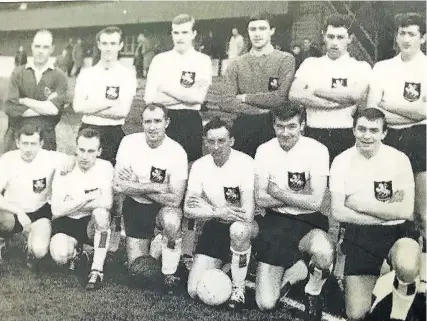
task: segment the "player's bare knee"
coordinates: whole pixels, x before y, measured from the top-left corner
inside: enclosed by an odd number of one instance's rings
[[[94,222],[94,226],[96,230],[103,231],[108,230],[110,227],[110,214],[108,210],[103,208],[98,208],[93,210],[92,215]]]
[[[397,277],[404,282],[411,282],[415,280],[419,273],[420,259],[420,254],[421,250],[419,244],[415,240],[408,238],[401,238],[395,242],[390,252],[391,263],[393,268],[396,272]]]
[[[12,231],[15,225],[15,215],[7,211],[0,211],[0,232],[8,232]]]
[[[162,225],[163,225],[164,232],[169,239],[176,239],[180,237],[181,233],[181,223],[182,213],[181,209],[177,208],[169,207],[163,207],[160,212]]]
[[[299,249],[304,252],[307,252],[311,257],[312,261],[317,268],[322,269],[328,269],[333,262],[334,258],[334,247],[332,242],[327,234],[323,231],[319,229],[314,229],[307,234],[301,241],[299,245]]]
[[[244,250],[249,246],[250,246],[250,242],[252,230],[252,226],[250,223],[236,222],[235,222],[230,225],[229,233],[230,231],[230,237],[231,247],[237,250],[243,251]]]

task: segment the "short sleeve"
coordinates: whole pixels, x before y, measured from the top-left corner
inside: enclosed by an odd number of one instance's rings
[[[309,57],[303,61],[298,69],[295,74],[295,78],[301,78],[306,79],[312,76],[313,70],[310,66],[313,58]]]
[[[128,137],[124,137],[121,142],[118,149],[116,156],[116,162],[115,169],[116,171],[122,169],[126,167],[127,157],[127,151],[129,142],[129,138]]]
[[[187,192],[192,195],[201,196],[203,191],[203,172],[202,165],[201,161],[197,161],[195,162],[194,162],[190,171],[187,189]]]
[[[189,179],[188,178],[188,164],[187,155],[183,148],[180,146],[176,149],[175,156],[173,159],[173,170],[171,173],[170,181],[174,182],[181,181]]]
[[[396,184],[398,189],[405,188],[414,188],[415,184],[414,180],[414,176],[411,164],[409,159],[405,154],[401,153],[400,156],[398,165],[398,169],[397,184]]]
[[[244,178],[242,182],[242,188],[249,193],[253,193],[254,189],[255,166],[255,161],[251,159],[246,159],[244,168],[240,169],[240,171],[243,170],[244,176]]]
[[[330,174],[329,167],[329,161],[330,159],[329,152],[326,146],[322,145],[320,145],[314,149],[311,149],[317,153],[313,153],[312,158],[311,156],[312,164],[312,172],[318,175],[323,176],[327,176]]]
[[[269,168],[269,158],[272,156],[267,153],[265,148],[262,148],[265,146],[262,146],[258,148],[255,156],[255,160],[254,173],[259,177],[269,178],[270,173]]]
[[[344,158],[337,156],[334,160],[331,167],[330,174],[330,184],[329,188],[331,192],[339,192],[344,193],[345,189],[345,184],[346,170],[349,168],[346,168]]]
[[[6,187],[8,182],[10,170],[10,154],[8,153],[4,154],[0,157],[0,195],[2,192]]]

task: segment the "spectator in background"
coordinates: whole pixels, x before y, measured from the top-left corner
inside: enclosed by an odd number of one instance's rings
[[[65,73],[67,73],[67,51],[65,48],[60,55],[58,55],[55,61],[54,66],[59,69],[63,71]]]
[[[65,49],[67,53],[66,60],[67,68],[67,72],[66,72],[69,77],[71,77],[71,73],[73,66],[73,60],[72,56],[73,50],[73,39],[71,38],[70,37],[68,43],[65,48]]]
[[[304,60],[309,57],[320,57],[321,55],[321,51],[312,44],[310,39],[308,38],[304,38],[303,42],[302,53],[302,60]]]
[[[137,78],[144,78],[144,66],[143,62],[144,58],[143,56],[144,48],[145,35],[142,33],[140,33],[137,38],[137,47],[135,51],[134,60],[133,64],[135,67],[137,75]]]
[[[215,56],[214,51],[215,51],[214,44],[213,34],[211,30],[209,30],[208,35],[205,37],[204,38],[200,47],[199,46],[199,51],[207,55],[212,59]]]
[[[79,37],[76,43],[73,48],[72,55],[73,65],[72,72],[72,76],[76,76],[77,77],[83,65],[84,57],[84,53],[82,45],[82,41]]]
[[[299,67],[302,62],[302,56],[301,49],[300,45],[296,44],[295,43],[292,47],[291,52],[294,56],[295,58],[295,68],[297,71]]]
[[[245,49],[245,44],[243,36],[239,34],[239,32],[237,28],[233,28],[232,31],[232,36],[229,41],[227,49],[227,54],[229,59],[233,59],[243,54],[243,53]]]
[[[15,67],[22,66],[20,65],[25,65],[27,62],[27,55],[22,45],[21,45],[16,53],[15,58]]]

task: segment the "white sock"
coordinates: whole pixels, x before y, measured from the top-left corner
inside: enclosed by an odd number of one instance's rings
[[[405,283],[401,281],[396,277],[393,283],[392,294],[392,308],[390,316],[391,319],[402,320],[406,320],[407,315],[410,308],[414,300],[416,292],[417,294],[416,287],[417,283],[415,282]]]
[[[93,261],[91,269],[93,270],[97,270],[102,272],[110,241],[111,232],[110,228],[105,231],[101,231],[95,230],[94,241],[94,252]]]
[[[165,275],[170,275],[175,273],[178,267],[179,262],[182,250],[182,238],[179,239],[174,242],[170,242],[166,236],[163,236],[162,253],[162,273]]]
[[[232,282],[235,287],[241,287],[245,285],[245,281],[247,274],[248,267],[251,253],[251,246],[245,251],[239,252],[230,247],[231,253],[232,251],[231,268]]]
[[[310,262],[309,267],[309,279],[305,287],[305,293],[312,295],[319,295],[321,292],[323,286],[332,270],[333,266],[331,265],[328,270],[322,270],[314,266],[312,262]]]
[[[159,233],[151,240],[150,249],[150,256],[157,260],[159,259],[162,253],[162,241],[163,237],[161,233]]]

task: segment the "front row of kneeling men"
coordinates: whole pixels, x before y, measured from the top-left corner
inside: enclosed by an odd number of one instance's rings
[[[320,320],[321,313],[320,296],[325,281],[332,271],[336,248],[327,234],[329,213],[346,227],[342,249],[347,254],[345,266],[347,314],[355,320],[363,318],[371,306],[371,295],[385,259],[389,259],[399,285],[413,284],[418,288],[420,251],[413,226],[414,179],[409,159],[402,152],[381,143],[388,131],[383,112],[371,108],[359,110],[354,117],[353,131],[356,144],[335,158],[329,171],[329,151],[322,143],[302,135],[304,128],[304,112],[298,107],[288,102],[281,110],[272,114],[276,137],[258,147],[255,159],[232,148],[234,140],[229,124],[217,117],[204,126],[204,141],[208,154],[193,163],[189,176],[187,156],[181,145],[164,135],[169,122],[167,109],[163,105],[149,104],[142,113],[143,132],[129,135],[122,140],[114,170],[110,163],[98,158],[101,152],[99,131],[85,128],[78,133],[75,158],[43,149],[43,131],[28,124],[19,131],[16,139],[19,149],[5,154],[0,158],[0,229],[2,236],[23,230],[28,233],[28,254],[30,262],[44,257],[49,250],[53,260],[59,264],[72,264],[82,255],[82,244],[94,243],[94,255],[87,286],[88,290],[100,288],[103,280],[103,268],[111,237],[110,216],[114,192],[123,196],[123,214],[126,236],[126,248],[130,273],[136,259],[150,255],[150,244],[157,230],[163,231],[156,238],[161,240],[162,270],[167,284],[173,283],[181,255],[181,220],[183,215],[204,225],[198,240],[194,261],[188,279],[188,292],[191,297],[197,297],[196,284],[206,269],[217,268],[230,261],[233,289],[229,304],[232,308],[245,302],[245,281],[252,252],[258,262],[256,282],[256,303],[261,310],[273,309],[282,295],[295,283],[305,280],[306,310],[313,320]],[[324,205],[329,175],[331,203]]]

